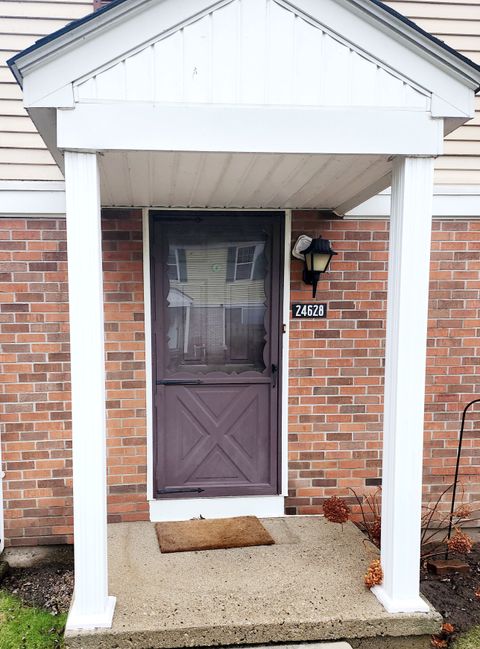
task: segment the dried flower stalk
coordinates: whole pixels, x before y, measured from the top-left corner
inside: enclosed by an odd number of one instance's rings
[[[471,537],[460,529],[459,527],[455,527],[455,534],[449,539],[447,541],[448,550],[460,554],[467,554],[471,552],[473,545],[473,541]]]
[[[379,559],[374,559],[370,564],[367,572],[364,577],[365,584],[368,588],[372,588],[374,586],[382,584],[383,580],[383,570]]]
[[[323,502],[323,510],[325,518],[331,522],[342,524],[347,522],[349,520],[351,511],[346,501],[336,496],[334,496]]]

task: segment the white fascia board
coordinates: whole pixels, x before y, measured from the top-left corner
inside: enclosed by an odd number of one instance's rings
[[[480,218],[480,184],[478,185],[435,185],[433,195],[433,217],[446,219],[451,218]],[[389,218],[391,206],[391,193],[389,189],[373,197],[348,212],[344,218],[352,220],[375,218]]]
[[[433,119],[423,111],[410,110],[347,108],[297,108],[270,106],[240,106],[157,104],[131,102],[103,103],[79,103],[74,110],[57,110],[57,147],[64,150],[133,150],[270,153],[335,154],[440,155],[443,149],[443,119]]]
[[[47,146],[47,147],[62,173],[64,172],[64,162],[62,153],[58,150],[57,143],[57,109],[48,107],[37,107],[27,109],[30,118]]]
[[[475,96],[472,91],[467,98],[467,102],[469,99],[470,105],[466,113],[460,111],[450,103],[441,98],[437,94],[432,94],[431,99],[430,110],[432,117],[442,117],[453,120],[454,119],[456,123],[459,118],[464,118],[462,123],[464,123],[474,115],[475,111]],[[466,103],[464,108],[467,108]]]
[[[98,68],[123,56],[127,53],[174,31],[182,24],[196,19],[214,8],[227,4],[233,0],[181,0],[130,0],[117,6],[80,26],[76,29],[51,41],[41,48],[33,51],[20,58],[15,64],[23,76],[24,102],[26,106],[36,103],[76,80],[95,72]]]
[[[44,97],[32,102],[30,98],[30,85],[28,82],[24,85],[23,94],[24,105],[31,109],[32,108],[51,107],[74,108],[75,104],[73,85],[70,83]]]
[[[472,93],[480,84],[480,71],[476,75],[473,68],[468,65],[393,16],[370,2],[363,0],[324,0],[320,3],[316,0],[296,0],[295,5],[315,21],[325,25],[340,37],[353,43],[361,49],[414,83],[441,98],[457,111],[454,116],[459,115],[473,116],[472,109]],[[292,8],[292,5],[284,0],[275,0],[280,4]]]
[[[48,216],[59,217],[65,217],[65,190],[64,183],[60,181],[0,181],[0,217],[44,217]]]
[[[450,74],[454,74],[457,78],[470,84],[471,88],[475,90],[480,87],[480,71],[471,66],[468,61],[462,61],[452,50],[451,52],[431,39],[430,35],[412,27],[408,24],[369,0],[337,0],[351,9],[355,7],[362,15],[380,22],[392,30],[390,35],[397,34],[397,39],[410,43],[417,52],[419,48],[437,65],[443,68]]]

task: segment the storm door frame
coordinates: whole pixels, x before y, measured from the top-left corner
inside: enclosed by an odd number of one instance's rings
[[[289,345],[291,229],[292,213],[289,209],[270,210],[254,209],[232,209],[147,207],[142,209],[143,215],[143,249],[144,271],[146,377],[147,433],[147,496],[151,521],[172,520],[180,520],[198,515],[199,508],[209,516],[239,515],[278,516],[284,515],[284,500],[288,493],[288,379]],[[156,420],[155,413],[155,356],[153,346],[152,310],[154,297],[152,289],[153,260],[151,255],[152,239],[152,220],[156,214],[170,212],[176,213],[207,212],[224,214],[253,213],[282,214],[280,238],[279,296],[280,306],[279,356],[277,417],[278,425],[278,455],[277,466],[278,486],[277,495],[218,496],[198,498],[159,499],[155,497]]]

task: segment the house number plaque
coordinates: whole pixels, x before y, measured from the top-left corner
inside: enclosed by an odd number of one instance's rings
[[[327,303],[292,303],[292,318],[297,319],[312,319],[325,318],[327,315]]]

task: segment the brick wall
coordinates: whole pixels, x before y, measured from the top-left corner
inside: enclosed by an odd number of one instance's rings
[[[145,391],[145,358],[142,218],[141,211],[109,211],[104,212],[102,223],[103,233],[104,266],[106,378],[109,522],[148,520],[148,504],[146,498],[147,465]]]
[[[339,255],[333,259],[331,269],[318,286],[317,300],[329,302],[328,319],[321,321],[292,321],[290,351],[290,469],[288,514],[320,514],[322,499],[334,494],[349,496],[348,486],[360,491],[375,489],[380,482],[387,265],[388,253],[388,222],[381,220],[325,221],[309,211],[294,214],[292,239],[302,233],[319,234],[330,239]],[[480,221],[434,221],[431,270],[425,438],[425,491],[427,500],[432,500],[451,482],[456,456],[456,445],[463,406],[479,394],[480,370],[480,260]],[[472,416],[465,439],[461,473],[467,499],[480,501],[480,449],[478,444],[480,416]],[[311,289],[301,282],[302,262],[292,261],[292,301],[311,300]]]
[[[290,496],[286,505],[289,513],[319,513],[322,498],[335,493],[347,493],[347,485],[370,490],[379,480],[388,228],[384,221],[324,221],[314,213],[295,213],[292,236],[305,232],[330,238],[339,254],[333,261],[331,270],[319,284],[318,299],[329,303],[329,319],[320,322],[296,321],[291,323],[290,417]],[[4,464],[7,543],[19,545],[71,542],[71,449],[65,225],[63,220],[1,219],[0,224],[0,277],[2,297],[0,304],[0,427]],[[147,519],[146,484],[145,399],[142,247],[140,212],[109,212],[103,217],[109,485],[109,517],[111,521]],[[461,409],[466,401],[476,395],[479,378],[479,337],[480,281],[479,276],[480,220],[434,222],[432,266],[426,418],[425,486],[430,492],[442,491],[452,475]],[[470,499],[480,499],[478,427],[468,427],[462,471]],[[301,262],[292,261],[292,300],[311,300],[311,289],[301,283]]]
[[[4,488],[6,540],[8,544],[25,545],[71,542],[72,538],[70,386],[65,221],[58,219],[44,220],[30,219],[0,220],[0,279],[1,285],[0,318],[0,426],[5,476]],[[132,213],[107,213],[103,219],[107,395],[109,519],[113,521],[147,519],[144,359],[142,233],[140,212]]]
[[[0,328],[1,355],[0,380],[0,427],[5,475],[4,487],[6,535],[8,542],[19,545],[33,545],[40,537],[43,543],[66,542],[70,537],[72,517],[71,496],[71,455],[68,322],[65,223],[60,220],[12,220],[0,219],[0,277],[1,281]]]

